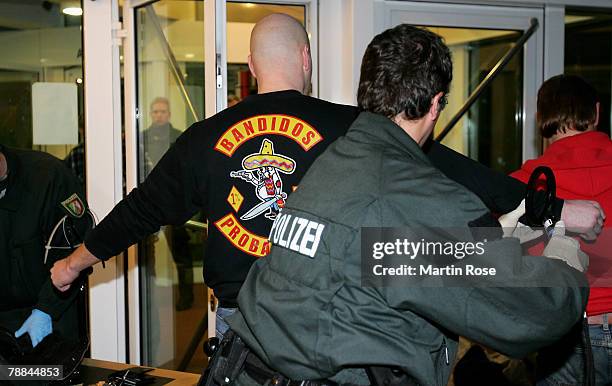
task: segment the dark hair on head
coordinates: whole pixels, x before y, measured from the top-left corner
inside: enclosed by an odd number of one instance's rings
[[[364,110],[390,117],[404,112],[408,120],[421,119],[429,111],[433,97],[440,92],[447,94],[452,77],[452,64],[450,52],[441,37],[427,30],[405,24],[401,24],[376,36],[367,47],[362,61],[358,95],[358,106]],[[446,100],[443,96],[440,105],[440,110],[444,107]]]
[[[559,132],[564,133],[568,129],[584,131],[594,126],[597,119],[596,105],[599,101],[596,90],[588,83],[580,77],[571,75],[559,75],[549,79],[543,83],[538,92],[536,120],[538,129],[543,137],[549,138]]]

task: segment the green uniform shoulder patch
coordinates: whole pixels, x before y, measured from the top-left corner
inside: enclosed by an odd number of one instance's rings
[[[73,216],[79,218],[83,216],[85,212],[85,206],[83,202],[79,196],[75,193],[70,196],[70,197],[63,201],[62,201],[61,205],[65,208],[68,213]]]

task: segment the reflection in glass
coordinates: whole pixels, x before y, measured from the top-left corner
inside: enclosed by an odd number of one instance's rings
[[[45,151],[61,159],[68,158],[66,163],[83,182],[84,180],[84,158],[82,44],[81,33],[82,17],[63,14],[60,4],[50,1],[44,9],[39,2],[11,2],[4,7],[11,10],[11,14],[19,17],[5,17],[0,20],[0,45],[4,51],[0,58],[0,143],[13,147]],[[49,85],[49,89],[63,83],[71,101],[69,107],[72,113],[66,121],[70,124],[62,124],[56,119],[47,119],[46,111],[52,112],[68,101],[58,98],[42,101],[45,96],[45,88]],[[38,94],[33,88],[40,86]]]
[[[496,170],[507,173],[520,167],[522,160],[522,125],[523,55],[516,55],[447,136],[442,143]],[[472,92],[519,37],[519,33],[514,31],[437,27],[426,27],[444,38],[451,51],[453,60],[453,79],[448,99],[449,103],[442,113],[435,130],[434,135],[438,134],[461,107]]]
[[[182,132],[194,122],[203,118],[205,82],[203,1],[183,0],[162,0],[135,9],[137,72],[138,125],[139,177],[141,181],[151,172],[164,153]],[[166,227],[139,245],[139,258],[141,270],[142,320],[142,355],[144,364],[164,368],[201,372],[206,360],[201,349],[204,336],[201,322],[206,314],[206,289],[202,281],[202,264],[206,232],[200,224],[207,222],[200,215],[187,227]],[[227,2],[228,106],[257,91],[255,79],[250,76],[247,63],[250,33],[255,23],[263,17],[274,12],[288,13],[304,23],[305,7],[257,3],[253,4]],[[192,356],[186,348],[195,342],[197,348]],[[215,85],[209,85],[209,90],[214,90]]]
[[[204,25],[202,19],[202,1],[160,1],[137,9],[135,15],[136,20],[138,107],[141,113],[138,120],[138,143],[139,178],[142,182],[152,171],[168,149],[189,126],[203,117],[204,107]],[[195,334],[197,325],[206,315],[205,297],[206,289],[202,282],[202,262],[206,231],[200,228],[193,229],[182,226],[164,226],[160,231],[139,244],[143,306],[142,330],[143,360],[145,364],[175,370],[186,355],[185,349],[192,339],[201,340],[206,337]],[[186,357],[184,370],[199,372],[205,362],[201,350],[197,350],[194,358]],[[203,222],[199,215],[194,220]]]

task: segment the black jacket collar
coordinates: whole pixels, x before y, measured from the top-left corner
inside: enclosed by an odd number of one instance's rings
[[[378,143],[388,146],[392,146],[407,154],[410,157],[429,164],[431,163],[421,148],[401,127],[385,116],[364,111],[360,113],[348,131],[360,135],[374,137]]]
[[[253,94],[248,96],[243,100],[246,102],[268,100],[281,99],[285,99],[289,97],[302,97],[303,94],[296,90],[284,90],[280,91],[269,92],[260,94]]]

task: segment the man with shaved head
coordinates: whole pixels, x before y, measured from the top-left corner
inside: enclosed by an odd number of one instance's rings
[[[111,211],[77,251],[54,266],[52,270],[53,283],[61,290],[67,289],[80,270],[116,255],[134,243],[155,232],[163,225],[181,225],[200,210],[208,217],[209,226],[204,265],[204,279],[219,300],[217,312],[217,334],[221,336],[227,327],[223,319],[237,307],[236,297],[252,263],[271,249],[267,238],[271,226],[288,196],[298,185],[301,178],[314,160],[328,145],[345,132],[356,116],[356,108],[329,103],[305,95],[310,89],[312,64],[307,33],[298,21],[284,14],[272,14],[259,21],[252,31],[249,67],[258,84],[258,94],[249,96],[237,104],[203,121],[196,123],[182,134],[165,154],[147,178]]]
[[[306,94],[310,93],[311,83],[312,65],[308,35],[302,25],[296,19],[284,14],[272,14],[258,22],[252,32],[250,42],[251,52],[249,56],[249,66],[251,73],[258,79],[258,92],[263,93],[276,91],[288,87],[292,89],[299,90]]]

